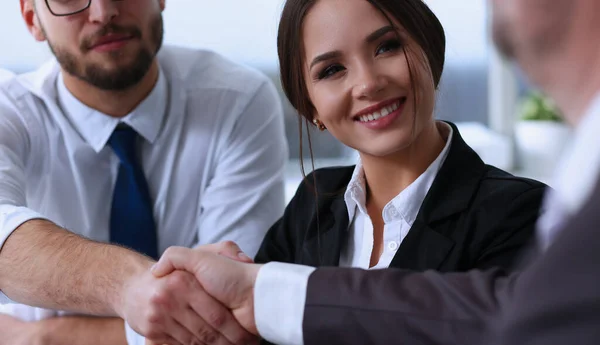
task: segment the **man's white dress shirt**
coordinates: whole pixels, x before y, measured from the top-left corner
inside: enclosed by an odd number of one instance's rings
[[[538,222],[537,235],[541,248],[545,249],[550,245],[565,221],[579,211],[590,197],[600,176],[600,128],[600,92],[589,107],[574,132],[573,140],[565,150],[553,176],[551,185],[554,189],[548,191],[543,206],[543,212]]]
[[[598,94],[582,118],[575,131],[573,143],[564,153],[551,184],[554,190],[548,192],[543,213],[537,223],[537,236],[542,248],[548,248],[563,223],[571,216],[575,215],[589,198],[600,176],[600,137],[597,132],[600,128],[600,94]],[[268,263],[262,267],[258,274],[254,291],[256,324],[261,335],[266,339],[276,344],[303,345],[302,325],[308,279],[315,268],[291,264],[277,263]],[[279,317],[277,324],[273,323],[273,314]]]
[[[360,161],[356,166],[344,196],[349,215],[350,223],[348,241],[342,249],[340,256],[340,267],[356,267],[366,269],[381,269],[389,267],[403,240],[414,223],[423,202],[450,150],[453,133],[452,127],[443,122],[438,122],[438,127],[446,140],[446,144],[438,156],[418,178],[383,207],[382,216],[384,221],[383,242],[383,250],[376,265],[370,268],[370,259],[373,251],[374,235],[373,223],[367,212],[366,203],[366,184],[364,170]],[[308,277],[314,268],[303,266],[278,263],[269,263],[260,270],[255,289],[255,312],[257,327],[262,337],[278,344],[302,344],[302,324]]]
[[[269,80],[260,73],[233,63],[211,52],[169,47],[163,47],[159,54],[160,75],[152,92],[136,109],[122,119],[112,118],[90,108],[76,99],[65,87],[56,61],[49,62],[36,71],[5,80],[0,85],[0,248],[15,228],[31,219],[44,218],[77,233],[98,241],[108,241],[111,203],[120,160],[106,144],[116,126],[122,122],[139,132],[139,155],[148,182],[158,234],[159,253],[174,245],[188,247],[227,240],[235,241],[250,256],[256,252],[267,230],[282,215],[284,207],[284,167],[288,154],[284,132],[282,107],[275,89]],[[28,320],[36,320],[57,314],[55,312],[17,305],[6,305],[4,310]],[[0,293],[0,302],[8,302],[8,298]]]

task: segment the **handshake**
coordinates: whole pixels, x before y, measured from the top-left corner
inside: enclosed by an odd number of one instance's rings
[[[135,274],[125,283],[118,312],[131,328],[146,338],[146,344],[164,345],[199,344],[258,344],[259,340],[254,315],[254,286],[260,265],[252,264],[252,259],[245,255],[234,242],[226,242],[192,249],[179,247],[169,248],[152,268],[146,268]]]

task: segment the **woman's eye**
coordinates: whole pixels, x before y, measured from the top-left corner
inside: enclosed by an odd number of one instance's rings
[[[377,55],[392,51],[397,51],[400,47],[401,49],[402,45],[400,41],[396,39],[392,39],[384,42],[377,48],[376,55]]]
[[[319,73],[317,77],[319,80],[328,78],[343,70],[343,66],[339,65],[331,65],[327,67],[326,67]]]

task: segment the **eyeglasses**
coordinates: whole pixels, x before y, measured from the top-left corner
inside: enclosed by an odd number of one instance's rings
[[[90,7],[91,0],[45,0],[47,6],[50,12],[55,16],[67,16],[76,14],[84,11]]]
[[[84,11],[89,8],[91,4],[91,0],[45,0],[47,6],[50,12],[55,16],[67,16],[76,14]],[[124,1],[122,0],[112,0],[115,1]]]

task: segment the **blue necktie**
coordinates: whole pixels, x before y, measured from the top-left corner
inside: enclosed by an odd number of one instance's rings
[[[151,201],[146,180],[139,161],[137,158],[135,146],[138,135],[131,127],[115,129],[108,142],[111,147],[120,160],[120,164],[112,201],[110,225],[110,242],[128,247],[156,259],[158,258],[158,250],[156,230],[153,214]]]

